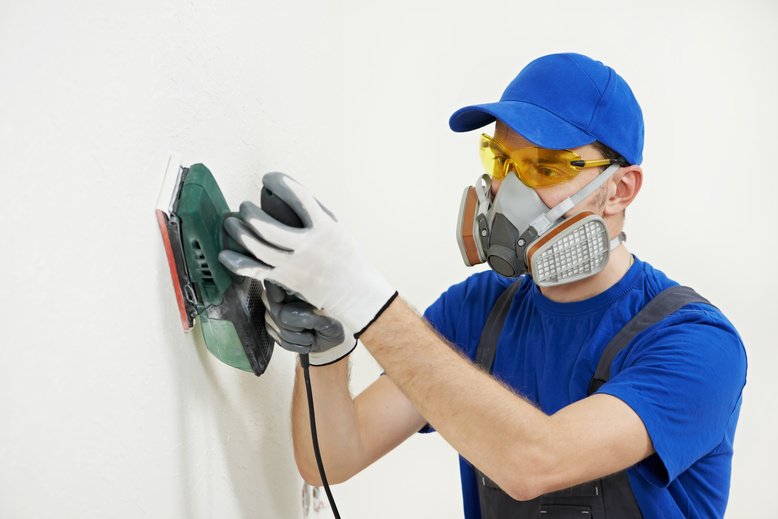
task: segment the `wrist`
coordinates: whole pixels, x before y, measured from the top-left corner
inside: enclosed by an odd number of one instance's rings
[[[357,339],[348,336],[344,342],[339,345],[322,352],[312,352],[308,354],[309,362],[310,366],[321,367],[333,364],[347,357],[356,347],[358,343]]]
[[[378,317],[360,336],[359,340],[376,359],[383,366],[376,355],[381,355],[384,349],[392,349],[403,348],[410,333],[416,333],[416,323],[422,323],[425,328],[430,327],[419,314],[401,297],[397,295]]]
[[[359,339],[363,333],[365,333],[370,326],[378,320],[381,316],[391,305],[394,301],[399,295],[398,291],[394,291],[393,293],[376,312],[372,318],[358,331],[354,335],[355,339]]]

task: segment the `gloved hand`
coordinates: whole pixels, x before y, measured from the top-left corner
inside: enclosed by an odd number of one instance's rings
[[[353,337],[353,333],[345,333],[341,323],[330,317],[319,314],[312,305],[287,294],[285,290],[271,282],[265,281],[266,289],[262,295],[266,310],[265,317],[266,329],[273,339],[283,348],[296,353],[309,354],[309,365],[322,366],[333,363],[350,354],[359,342]]]
[[[284,173],[269,173],[262,178],[263,185],[291,207],[303,223],[303,228],[289,227],[277,221],[251,202],[244,202],[240,207],[240,218],[230,217],[225,222],[225,228],[232,237],[252,254],[253,258],[229,250],[221,251],[219,258],[223,265],[237,275],[272,281],[343,323],[345,329],[357,331],[353,336],[358,337],[396,297],[397,293],[369,262],[346,229],[301,185]]]

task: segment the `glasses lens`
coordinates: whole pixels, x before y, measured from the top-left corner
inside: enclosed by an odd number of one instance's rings
[[[505,177],[506,173],[506,166],[507,154],[505,154],[499,144],[487,135],[482,135],[479,148],[480,155],[485,172],[493,178],[499,180]]]
[[[575,177],[579,172],[581,168],[572,165],[570,161],[580,161],[581,157],[569,150],[554,150],[536,147],[521,148],[508,152],[500,143],[484,133],[481,137],[480,146],[480,155],[486,173],[496,180],[502,180],[510,170],[515,172],[520,180],[529,187],[542,187],[562,183]]]
[[[571,165],[571,161],[580,160],[578,155],[566,150],[555,150],[533,147],[515,149],[509,156],[516,167],[519,178],[529,187],[541,187],[563,183],[573,178],[579,173],[580,169]]]

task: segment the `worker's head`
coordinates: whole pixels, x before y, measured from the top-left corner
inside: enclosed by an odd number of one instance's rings
[[[641,110],[629,86],[615,71],[599,62],[578,54],[554,54],[537,59],[524,68],[510,84],[498,102],[465,107],[452,114],[450,125],[454,131],[471,131],[496,121],[494,135],[482,135],[480,142],[481,157],[487,173],[491,202],[486,233],[467,213],[459,216],[464,233],[469,233],[471,223],[478,239],[470,242],[471,254],[468,260],[462,237],[460,243],[466,263],[473,264],[474,254],[489,262],[497,271],[508,275],[522,272],[522,255],[529,268],[530,257],[536,249],[527,243],[534,231],[538,233],[536,242],[543,242],[543,233],[560,233],[563,227],[575,235],[585,225],[602,227],[600,248],[618,246],[624,212],[639,190],[642,178],[643,123]],[[601,218],[601,222],[580,221],[560,227],[561,216],[570,216],[587,211]],[[484,199],[471,193],[471,209],[477,197],[482,201],[478,206],[486,218]],[[505,182],[513,185],[502,196],[496,196]],[[551,217],[553,221],[540,220],[531,225],[541,214]],[[520,239],[530,227],[535,227],[524,239]],[[580,278],[572,275],[566,282]],[[607,262],[607,250],[601,261]],[[476,185],[476,193],[484,189]]]

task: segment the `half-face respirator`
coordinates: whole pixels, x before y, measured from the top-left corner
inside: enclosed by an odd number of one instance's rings
[[[462,197],[457,226],[457,239],[465,264],[471,266],[487,262],[493,270],[506,277],[516,277],[528,272],[538,286],[553,286],[573,282],[599,273],[607,264],[610,252],[626,239],[623,233],[611,240],[605,223],[601,217],[590,211],[581,211],[569,217],[563,217],[607,181],[619,168],[621,164],[612,164],[580,190],[552,208],[548,207],[532,188],[528,187],[514,174],[506,174],[496,195],[492,200],[491,188],[492,178],[488,175],[480,176],[475,185],[466,188]]]

